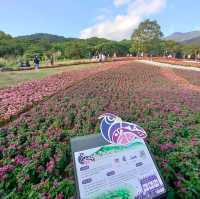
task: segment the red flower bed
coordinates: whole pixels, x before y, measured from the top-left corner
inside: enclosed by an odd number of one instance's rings
[[[120,62],[102,64],[98,66],[93,67],[79,70],[73,70],[60,74],[48,77],[41,80],[35,80],[26,82],[17,86],[4,89],[0,89],[0,123],[3,123],[3,121],[9,120],[11,116],[17,115],[33,105],[34,104],[40,101],[46,97],[52,96],[55,93],[68,87],[74,83],[90,76],[99,72],[107,70],[114,67],[117,67],[127,62],[122,61]]]

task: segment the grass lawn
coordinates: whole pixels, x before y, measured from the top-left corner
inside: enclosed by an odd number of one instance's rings
[[[41,79],[45,77],[71,70],[76,70],[89,67],[95,66],[97,64],[80,64],[82,65],[78,65],[62,67],[54,68],[42,69],[38,71],[33,70],[29,71],[25,71],[9,72],[0,72],[0,88],[4,88],[10,86],[11,86],[24,82],[28,80],[36,80]]]

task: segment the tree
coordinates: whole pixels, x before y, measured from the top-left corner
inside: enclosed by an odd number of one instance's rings
[[[119,42],[115,41],[109,41],[108,43],[108,41],[97,45],[96,47],[95,45],[96,51],[96,52],[103,53],[107,55],[113,56],[116,52],[117,56],[123,56],[127,55],[127,54],[129,51],[129,46],[127,41],[123,41]]]
[[[158,21],[151,21],[148,19],[143,22],[139,24],[138,28],[134,30],[134,31],[131,38],[132,38],[132,51],[134,51],[138,53],[136,54],[143,53],[148,53],[155,52],[155,48],[154,46],[159,44],[160,40],[163,35],[163,34],[161,31],[160,25],[156,22]]]
[[[194,45],[195,44],[191,45],[184,45],[182,48],[183,53],[185,58],[198,59],[200,58],[200,46],[198,45]]]
[[[164,51],[163,55],[167,56],[170,55],[175,58],[180,58],[184,57],[183,52],[183,46],[175,41],[171,40],[163,40],[163,45]]]
[[[0,31],[0,40],[5,39],[12,39],[12,38],[9,34],[3,33],[5,32]]]
[[[34,56],[36,56],[36,55],[40,57],[41,60],[44,56],[44,52],[41,50],[42,49],[37,46],[35,46],[33,45],[29,47],[26,51],[24,55],[24,58],[27,60],[33,60]]]

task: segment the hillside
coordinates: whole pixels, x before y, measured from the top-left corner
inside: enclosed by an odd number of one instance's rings
[[[200,31],[193,31],[184,33],[178,32],[174,33],[164,39],[168,40],[173,40],[179,42],[183,42],[187,41],[200,37]]]
[[[42,33],[36,33],[36,34],[21,36],[15,38],[18,39],[23,40],[36,41],[41,40],[45,39],[43,40],[48,40],[54,42],[64,41],[67,39],[63,36],[53,35],[52,34]]]
[[[13,37],[8,34],[4,32],[0,31],[0,59],[0,67],[7,66],[12,66],[14,67],[19,66],[19,59],[24,62],[27,60],[32,60],[35,55],[38,55],[41,59],[45,59],[53,54],[56,58],[61,60],[66,59],[86,59],[91,57],[97,53],[102,52],[113,56],[116,52],[117,56],[123,56],[127,55],[131,46],[131,40],[115,41],[109,40],[102,38],[93,37],[88,39],[72,38],[66,38],[63,36],[51,35],[53,34],[40,33],[29,35]]]
[[[189,40],[187,40],[182,42],[183,44],[196,45],[200,46],[200,36]]]

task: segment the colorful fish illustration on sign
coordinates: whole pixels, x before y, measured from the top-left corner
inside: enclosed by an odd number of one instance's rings
[[[125,122],[119,117],[113,114],[109,113],[105,113],[98,118],[101,119],[100,130],[101,128],[101,133],[104,139],[110,143],[116,144],[127,145],[133,142],[133,140],[137,138],[144,139],[148,136],[147,135],[144,129],[137,125],[133,123]]]

